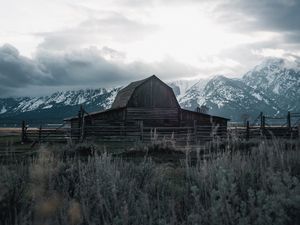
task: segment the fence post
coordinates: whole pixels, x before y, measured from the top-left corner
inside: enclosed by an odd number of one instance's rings
[[[196,145],[197,143],[197,122],[195,119],[193,124],[194,130],[194,141]]]
[[[78,113],[78,136],[79,134],[78,138],[79,142],[82,142],[84,137],[84,110],[82,105],[81,104],[80,109]]]
[[[287,119],[287,125],[289,129],[290,131],[291,129],[291,115],[289,111],[288,110]]]
[[[250,137],[250,128],[249,121],[247,121],[246,124],[246,140],[248,141]]]
[[[262,111],[260,114],[260,121],[261,119],[260,124],[260,128],[263,129],[264,125],[263,126],[264,122],[264,118],[263,113]]]
[[[26,140],[26,124],[24,120],[22,122],[22,130],[21,139],[22,145]]]
[[[140,121],[140,140],[143,141],[143,132],[144,128],[143,125],[143,121]]]
[[[78,141],[80,141],[81,129],[81,121],[82,123],[81,118],[81,113],[82,115],[81,111],[82,107],[81,105],[79,112],[78,110],[78,132],[76,132],[78,136],[77,139],[78,137]]]
[[[190,136],[191,136],[190,128],[187,128],[187,132],[186,145],[188,148],[190,145],[190,138],[191,140]]]
[[[84,142],[83,141],[85,137],[85,120],[83,115],[82,118],[81,128],[80,135],[80,142]]]
[[[42,125],[40,125],[39,130],[39,136],[38,137],[39,143],[41,143],[42,131]]]

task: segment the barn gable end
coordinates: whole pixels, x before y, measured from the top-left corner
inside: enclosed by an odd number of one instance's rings
[[[158,78],[154,75],[146,79],[139,81],[133,82],[127,86],[118,93],[114,102],[112,105],[112,108],[128,107],[151,108],[180,108],[176,98],[172,89]]]

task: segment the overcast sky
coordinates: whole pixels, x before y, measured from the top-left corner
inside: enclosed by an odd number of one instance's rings
[[[55,90],[117,86],[155,74],[164,80],[196,78],[201,78],[219,74],[235,77],[240,76],[266,57],[283,57],[293,61],[300,56],[300,0],[159,0],[8,0],[0,0],[0,96],[29,95],[43,95]]]

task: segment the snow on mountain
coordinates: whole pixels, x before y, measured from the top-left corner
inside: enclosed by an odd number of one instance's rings
[[[31,111],[39,109],[48,109],[58,105],[65,106],[72,106],[84,104],[89,104],[99,97],[106,95],[109,95],[103,101],[97,102],[100,107],[105,109],[111,106],[111,98],[115,99],[114,98],[117,92],[118,88],[106,90],[106,89],[101,88],[99,89],[92,89],[73,91],[67,91],[57,92],[49,96],[26,98],[20,99],[17,106],[12,110],[15,112],[24,112]]]
[[[196,103],[202,98],[204,89],[208,81],[206,80],[200,80],[196,83],[182,95],[178,96],[178,99],[182,106],[183,106],[186,108],[194,108],[198,106],[200,104]]]
[[[223,116],[233,119],[240,119],[241,115],[247,114],[254,117],[261,111],[267,112],[274,115],[280,110],[278,107],[270,107],[270,105],[274,105],[274,102],[262,93],[257,93],[255,89],[246,85],[242,80],[236,79],[230,79],[223,76],[217,76],[212,79],[207,85],[204,90],[202,98],[198,101],[198,105],[205,105],[209,107],[212,114]]]
[[[45,118],[51,120],[60,121],[64,118],[76,115],[80,104],[84,105],[85,109],[88,111],[97,111],[106,109],[110,107],[117,93],[120,89],[120,87],[116,88],[106,89],[102,88],[96,89],[91,89],[72,91],[63,91],[54,93],[50,96],[34,97],[26,97],[14,98],[0,99],[0,120],[13,120],[17,118],[34,120],[38,118]]]
[[[238,120],[241,115],[246,114],[252,115],[252,118],[261,111],[271,115],[285,114],[287,110],[294,111],[300,111],[300,68],[298,64],[281,59],[269,59],[264,61],[245,74],[241,79],[232,79],[221,76],[216,76],[207,83],[204,88],[190,88],[183,97],[178,100],[182,107],[194,110],[197,106],[205,105],[209,107],[211,113]]]
[[[0,114],[2,114],[8,111],[7,110],[5,107],[6,106],[2,106],[2,109],[0,110]]]
[[[180,103],[187,103],[185,104],[187,105],[183,104],[185,108],[193,108],[196,104],[197,106],[197,101],[202,95],[202,93],[206,85],[209,80],[207,79],[199,79],[195,80],[180,80],[169,83],[169,86],[171,86],[177,98]]]
[[[279,107],[294,111],[299,111],[300,109],[299,104],[300,98],[300,67],[297,63],[281,59],[268,59],[245,74],[242,79],[249,86],[255,89],[258,93],[262,93],[272,100],[276,102]]]
[[[176,96],[183,96],[186,92],[188,90],[196,83],[200,81],[199,79],[194,79],[192,80],[181,80],[173,81],[167,84],[173,89],[173,90]]]

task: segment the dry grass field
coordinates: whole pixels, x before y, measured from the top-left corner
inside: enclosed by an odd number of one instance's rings
[[[156,143],[145,146],[139,146],[121,154],[109,153],[105,148],[89,143],[69,146],[65,145],[50,145],[44,144],[37,147],[36,154],[31,157],[19,158],[12,154],[2,159],[0,167],[0,214],[1,224],[159,224],[292,224],[300,224],[300,142],[296,140],[257,140],[245,143],[237,139],[224,143],[215,142],[203,148],[192,150],[187,145],[185,151],[177,151],[171,143]]]

